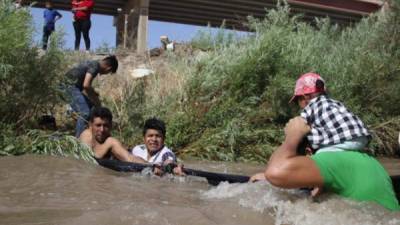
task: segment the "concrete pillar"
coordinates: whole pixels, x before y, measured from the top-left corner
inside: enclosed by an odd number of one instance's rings
[[[393,4],[391,0],[387,0],[389,1],[384,1],[381,9],[381,12],[385,13],[389,11],[391,7],[392,3]]]
[[[147,49],[148,29],[148,24],[149,4],[149,0],[140,0],[140,9],[139,18],[138,29],[137,48],[137,52],[141,54],[142,53],[144,53]]]
[[[114,17],[114,26],[116,26],[117,33],[116,34],[116,45],[120,47],[124,47],[131,49],[136,49],[137,35],[138,35],[137,31],[139,20],[140,0],[128,0],[124,7],[118,10],[118,14]]]

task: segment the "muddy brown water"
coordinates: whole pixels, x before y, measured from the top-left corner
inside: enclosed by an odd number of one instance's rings
[[[329,194],[322,195],[319,199],[313,200],[300,191],[277,189],[265,182],[249,184],[231,184],[223,183],[217,186],[209,186],[204,179],[192,177],[180,178],[169,176],[160,178],[138,173],[119,173],[77,159],[46,156],[24,155],[26,156],[0,157],[0,225],[44,225],[69,224],[100,225],[104,224],[123,225],[159,224],[168,225],[195,225],[210,224],[221,225],[252,224],[275,225],[292,224],[301,225],[340,224],[363,225],[369,224],[396,225],[400,224],[400,213],[390,212],[372,203],[358,203]],[[234,164],[215,162],[198,162],[185,160],[185,166],[193,168],[218,172],[239,173],[248,175],[261,170],[265,166],[244,164]],[[391,174],[400,174],[400,160],[388,159],[380,159]]]

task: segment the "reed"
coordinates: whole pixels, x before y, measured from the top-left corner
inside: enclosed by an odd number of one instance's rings
[[[283,3],[275,10],[269,11],[263,20],[250,19],[248,23],[253,33],[240,39],[223,38],[223,33],[216,36],[205,34],[195,38],[194,44],[208,51],[192,50],[184,57],[179,57],[179,53],[169,55],[165,60],[174,73],[159,70],[155,76],[131,84],[141,90],[131,95],[130,101],[121,101],[120,104],[130,103],[125,109],[140,116],[128,121],[122,130],[128,129],[133,124],[141,124],[146,117],[157,116],[165,120],[168,125],[167,144],[181,154],[216,160],[265,161],[274,149],[282,140],[283,135],[282,128],[289,118],[298,114],[299,110],[296,106],[289,105],[288,101],[292,94],[295,81],[300,74],[311,71],[319,73],[325,78],[330,96],[345,103],[353,112],[361,117],[371,129],[374,138],[370,146],[370,153],[395,156],[397,152],[396,138],[399,130],[398,116],[400,95],[400,69],[400,54],[399,47],[400,33],[398,29],[400,11],[397,2],[387,14],[375,14],[350,27],[340,27],[333,24],[327,19],[316,20],[314,26],[301,21],[301,16],[289,16],[289,6]],[[139,125],[137,131],[129,133],[131,140],[140,140]]]
[[[206,159],[232,161],[265,161],[282,140],[284,123],[300,112],[296,106],[288,104],[297,77],[302,73],[313,71],[321,74],[327,82],[328,91],[332,97],[343,102],[369,126],[374,137],[370,145],[370,152],[377,155],[395,156],[398,152],[397,138],[400,127],[398,113],[400,109],[400,49],[400,29],[400,14],[399,1],[394,1],[391,10],[385,14],[377,13],[350,27],[338,27],[326,19],[316,20],[313,26],[302,21],[300,16],[289,16],[289,6],[280,2],[277,9],[268,11],[263,21],[250,18],[247,22],[253,32],[240,38],[233,37],[222,29],[215,36],[208,33],[199,34],[188,47],[162,56],[162,62],[147,59],[146,66],[155,71],[155,75],[140,79],[130,79],[130,70],[121,68],[117,76],[107,77],[107,81],[96,81],[105,105],[111,109],[115,116],[114,135],[129,146],[139,144],[142,140],[141,128],[145,119],[155,116],[165,120],[168,126],[166,144],[182,156],[193,156]],[[30,153],[41,154],[69,155],[89,159],[90,151],[82,150],[71,137],[60,134],[55,135],[47,132],[31,131],[32,118],[40,114],[41,110],[52,109],[52,104],[59,104],[63,101],[56,96],[57,85],[66,69],[64,61],[71,66],[73,58],[55,48],[44,56],[37,56],[37,50],[31,46],[29,16],[23,12],[15,12],[2,2],[0,14],[0,81],[3,87],[0,91],[0,112],[4,116],[0,119],[1,137],[1,155]],[[21,32],[6,32],[14,27]],[[136,58],[132,58],[124,63],[135,63]]]

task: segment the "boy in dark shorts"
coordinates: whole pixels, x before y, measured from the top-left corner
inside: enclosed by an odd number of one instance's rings
[[[44,20],[45,20],[44,23],[42,41],[42,49],[45,50],[47,49],[48,41],[49,38],[55,29],[55,25],[56,21],[62,18],[62,16],[57,10],[53,9],[52,4],[50,1],[46,1],[45,5],[46,9],[43,14]]]

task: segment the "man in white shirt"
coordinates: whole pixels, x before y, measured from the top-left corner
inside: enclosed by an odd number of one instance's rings
[[[133,155],[142,159],[149,163],[155,165],[154,174],[161,175],[165,172],[171,172],[176,175],[184,175],[182,165],[177,165],[176,155],[167,147],[164,144],[165,137],[166,133],[165,122],[155,118],[151,118],[147,120],[146,119],[143,131],[144,144],[135,146],[131,151]]]

